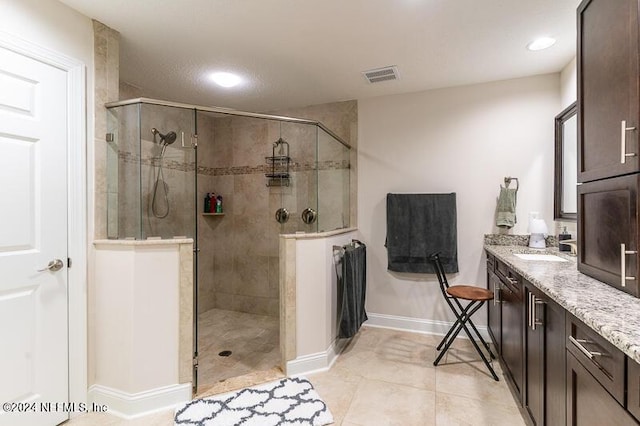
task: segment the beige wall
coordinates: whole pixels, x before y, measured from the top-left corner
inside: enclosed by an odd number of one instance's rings
[[[573,60],[569,62],[561,72],[560,76],[561,104],[558,113],[559,113],[577,100],[577,76],[576,57]],[[577,238],[577,225],[576,221],[555,221],[555,225],[554,230],[556,235],[561,232],[566,226],[567,232],[571,234],[573,238]]]
[[[576,58],[574,57],[563,69],[560,74],[561,88],[561,109],[567,108],[570,105],[577,100],[577,73]]]
[[[95,83],[94,66],[94,48],[92,20],[56,0],[0,0],[0,31],[11,34],[19,38],[67,56],[84,63],[86,72],[86,88],[87,164],[88,234],[90,239],[94,229],[93,212],[93,193],[94,177],[93,173],[94,139],[94,87]],[[90,359],[88,380],[85,376],[85,371],[80,371],[87,366],[87,360],[79,355],[76,347],[70,347],[70,396],[75,401],[86,400],[86,380],[92,383],[92,372]],[[77,335],[87,336],[85,329],[87,324],[82,321],[75,321],[70,327],[70,340],[72,345]],[[72,284],[81,293],[86,290],[87,282],[76,282]],[[84,307],[70,306],[71,318],[77,318],[74,314]],[[91,255],[87,259],[91,268]]]
[[[505,176],[519,177],[520,183],[517,210],[518,222],[512,232],[518,234],[526,233],[529,211],[538,211],[549,224],[553,218],[554,118],[560,107],[560,74],[553,74],[498,82],[369,99],[359,101],[358,205],[358,224],[360,237],[368,246],[368,269],[367,312],[430,320],[452,320],[433,275],[398,274],[387,272],[387,253],[384,245],[386,230],[386,193],[431,192],[457,192],[458,251],[460,272],[450,277],[452,283],[476,283],[483,286],[486,281],[482,234],[496,232],[495,217],[496,199]],[[477,323],[485,323],[485,315],[477,315]]]

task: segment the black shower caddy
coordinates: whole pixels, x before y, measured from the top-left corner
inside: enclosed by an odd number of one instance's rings
[[[272,152],[272,156],[268,157],[265,157],[266,162],[271,166],[270,172],[265,174],[267,178],[267,186],[290,186],[290,175],[289,171],[291,160],[289,153],[289,143],[280,138],[275,142],[273,143]],[[280,155],[276,155],[276,150],[279,148]],[[284,146],[284,153],[282,152]]]

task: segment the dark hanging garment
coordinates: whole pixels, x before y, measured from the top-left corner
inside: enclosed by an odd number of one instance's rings
[[[368,320],[365,310],[366,282],[366,246],[359,242],[355,242],[344,247],[344,254],[341,259],[341,268],[337,268],[338,276],[339,328],[338,337],[343,338],[349,338],[355,335],[364,321]]]
[[[387,237],[386,244],[388,256],[388,270],[398,272],[421,273],[436,273],[433,265],[429,258],[431,254],[439,252],[446,273],[458,273],[457,247],[456,198],[456,193],[418,194],[396,194],[388,193],[387,198]]]

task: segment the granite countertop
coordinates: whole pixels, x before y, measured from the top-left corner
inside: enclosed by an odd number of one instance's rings
[[[549,297],[601,335],[635,361],[640,363],[640,299],[623,292],[577,271],[577,259],[553,248],[537,251],[521,245],[495,245],[485,243],[485,249],[521,275],[525,279],[537,287]],[[517,253],[535,253],[555,254],[568,260],[567,262],[533,261],[523,260],[513,255]]]

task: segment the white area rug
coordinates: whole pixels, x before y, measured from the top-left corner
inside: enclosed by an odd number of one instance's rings
[[[194,400],[176,410],[175,425],[224,426],[275,426],[279,425],[296,426],[320,426],[333,423],[333,417],[327,406],[314,389],[310,382],[303,378],[287,378],[280,381],[244,389],[234,392],[203,399]]]

